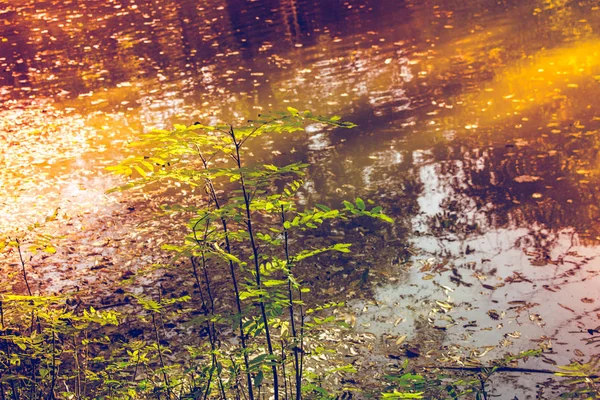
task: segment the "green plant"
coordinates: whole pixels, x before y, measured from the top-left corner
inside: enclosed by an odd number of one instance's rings
[[[345,201],[341,210],[319,205],[302,210],[297,207],[296,196],[308,165],[298,162],[283,166],[267,165],[245,165],[244,148],[248,141],[266,134],[302,132],[305,122],[319,123],[341,128],[352,128],[354,124],[342,121],[338,116],[327,118],[289,108],[288,112],[265,116],[247,126],[235,127],[228,125],[207,126],[197,123],[190,126],[176,125],[172,131],[158,130],[142,135],[141,141],[133,144],[144,149],[145,155],[133,156],[108,169],[116,173],[130,176],[136,174],[137,178],[115,190],[154,185],[158,182],[204,188],[207,198],[193,199],[195,203],[165,208],[165,212],[189,213],[189,233],[180,244],[163,245],[163,249],[176,252],[175,260],[186,257],[191,262],[193,279],[199,290],[203,320],[210,344],[211,366],[203,387],[204,399],[216,392],[224,399],[226,388],[252,400],[265,391],[272,392],[276,400],[280,397],[300,399],[304,391],[312,390],[312,386],[305,380],[305,360],[312,332],[336,321],[333,316],[317,317],[312,313],[332,306],[308,309],[302,296],[308,293],[295,271],[304,260],[328,252],[350,253],[349,243],[325,243],[318,248],[292,247],[290,236],[302,237],[303,233],[333,220],[359,216],[375,218],[387,222],[393,221],[378,207],[369,207],[360,197],[353,202]],[[209,278],[210,272],[209,263],[213,269],[224,263],[228,269],[233,317],[225,318],[226,309],[216,310],[212,296],[223,298],[224,292],[215,294]],[[227,323],[236,329],[239,346],[227,346],[221,332]],[[172,398],[170,378],[166,373],[163,379],[168,398]],[[240,376],[246,376],[243,390],[238,383]],[[211,377],[216,370],[218,378],[216,385]]]
[[[116,191],[159,184],[181,188],[180,202],[163,207],[164,214],[182,214],[187,222],[187,234],[178,241],[161,246],[174,254],[172,265],[152,266],[165,269],[182,289],[178,294],[158,286],[143,294],[126,294],[133,301],[120,312],[85,306],[69,295],[49,296],[37,292],[28,274],[33,255],[38,252],[55,253],[54,238],[41,232],[39,224],[0,240],[0,251],[11,252],[17,261],[13,276],[20,276],[25,285],[21,295],[3,281],[0,290],[0,400],[67,399],[258,399],[270,396],[288,399],[336,399],[338,388],[326,383],[332,376],[357,373],[353,366],[334,362],[318,371],[307,367],[317,357],[336,352],[320,337],[331,325],[344,326],[330,310],[344,305],[334,301],[316,305],[303,281],[307,260],[333,253],[349,253],[351,245],[322,238],[316,247],[306,245],[304,239],[313,230],[355,217],[369,217],[388,223],[393,221],[378,207],[360,198],[343,202],[339,209],[316,205],[301,209],[297,200],[308,165],[299,162],[286,165],[249,165],[244,149],[249,140],[267,134],[300,132],[307,121],[346,129],[355,126],[336,117],[324,118],[290,108],[287,112],[264,117],[243,127],[194,125],[150,132],[134,144],[142,155],[131,157],[108,169],[134,178]],[[399,373],[387,377],[390,383],[381,397],[386,399],[465,398],[487,399],[490,377],[499,372],[521,370],[510,366],[517,360],[537,355],[540,350],[532,350],[495,361],[488,367],[438,367],[409,369],[406,361]],[[599,360],[596,355],[587,364],[575,363],[561,367],[557,375],[565,377],[563,398],[598,398]],[[128,338],[120,334],[125,324],[135,324],[140,333]],[[204,189],[204,196],[189,195],[188,187]],[[169,329],[180,329],[183,333],[173,337]],[[57,212],[45,222],[56,220]]]
[[[568,365],[557,367],[561,370],[555,373],[558,376],[566,378],[564,384],[568,390],[561,395],[561,397],[568,398],[572,398],[595,399],[600,398],[600,355],[591,356],[587,363],[574,362]]]
[[[422,398],[449,399],[458,399],[467,396],[473,397],[478,400],[484,400],[490,397],[487,386],[492,375],[501,371],[519,371],[519,369],[510,366],[519,360],[537,356],[542,352],[538,349],[524,351],[515,355],[509,354],[501,359],[493,361],[491,366],[471,367],[421,367],[423,373],[418,373],[409,370],[407,358],[400,369],[401,374],[387,375],[387,379],[392,382],[392,392],[386,392],[382,394],[382,398],[389,399],[417,399]],[[432,370],[445,371],[454,371],[454,373],[444,372],[431,373]],[[414,371],[420,368],[415,366]],[[536,372],[534,369],[527,372]]]
[[[110,339],[103,333],[101,328],[107,325],[118,325],[118,313],[111,311],[99,311],[91,307],[80,312],[72,312],[65,297],[2,294],[0,303],[0,398],[22,399],[34,399],[38,398],[55,399],[59,390],[63,396],[73,395],[82,398],[93,386],[86,366],[91,360],[86,356],[91,353],[89,348],[101,343],[109,343]]]
[[[73,309],[71,299],[67,296],[48,296],[38,293],[34,293],[33,284],[28,274],[33,257],[40,252],[54,254],[56,250],[53,243],[57,238],[42,232],[42,223],[36,223],[29,226],[25,232],[18,231],[11,235],[0,239],[0,250],[7,255],[16,255],[20,269],[20,276],[25,287],[25,295],[14,294],[17,290],[9,283],[19,281],[16,273],[9,272],[9,280],[0,289],[0,399],[10,398],[14,399],[55,398],[58,390],[66,393],[72,391],[79,396],[86,390],[87,383],[84,364],[88,361],[84,355],[92,341],[106,339],[106,336],[95,334],[99,327],[118,324],[118,314],[113,312],[100,312],[91,307],[77,311]],[[58,218],[58,209],[44,220],[44,224],[54,221]],[[57,388],[59,383],[68,389]]]

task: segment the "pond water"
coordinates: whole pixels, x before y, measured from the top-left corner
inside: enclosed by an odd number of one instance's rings
[[[600,264],[599,153],[600,106],[600,7],[596,0],[470,0],[203,0],[34,1],[18,0],[0,9],[0,194],[1,234],[26,227],[59,207],[70,216],[85,216],[81,228],[124,208],[115,197],[102,194],[117,182],[102,169],[127,152],[123,145],[144,130],[180,123],[227,121],[240,122],[259,113],[291,107],[340,116],[359,125],[353,130],[323,131],[311,126],[306,134],[267,143],[254,153],[274,163],[303,160],[319,166],[310,170],[302,194],[307,203],[335,204],[359,196],[379,203],[397,222],[375,243],[357,245],[358,256],[337,271],[320,271],[314,286],[331,297],[349,300],[349,318],[359,332],[372,333],[386,346],[404,335],[416,339],[423,323],[444,334],[429,345],[437,348],[436,358],[485,361],[507,352],[544,346],[548,354],[534,365],[548,368],[592,355],[588,331],[600,325]]]

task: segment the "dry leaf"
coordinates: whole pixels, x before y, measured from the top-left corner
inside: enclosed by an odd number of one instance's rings
[[[561,304],[562,303],[558,303],[559,306],[569,311],[574,312],[576,311],[566,306]]]

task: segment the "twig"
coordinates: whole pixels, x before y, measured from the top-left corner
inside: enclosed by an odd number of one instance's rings
[[[56,381],[56,335],[53,329],[52,334],[52,376],[50,389],[48,395],[48,400],[53,400],[55,397],[54,393]]]
[[[155,318],[154,312],[151,312],[152,319],[157,347],[159,359],[166,388],[168,398],[171,399],[170,383],[167,375],[165,365],[162,354],[162,351],[158,329]]]
[[[550,374],[554,374],[557,372],[551,370],[530,368],[514,367],[503,366],[499,367],[488,367],[484,366],[480,367],[472,367],[450,366],[416,366],[415,369],[433,369],[452,370],[472,372],[485,372],[490,369],[495,368],[494,372],[506,372],[527,373]],[[590,375],[589,378],[596,378],[600,377],[600,375]]]
[[[28,281],[27,274],[25,267],[26,264],[24,260],[21,248],[21,244],[19,240],[20,239],[14,239],[17,244],[17,248],[19,256],[22,269],[22,272],[26,286],[27,290],[29,296],[32,296],[32,292]]]
[[[284,235],[284,248],[286,260],[286,270],[288,281],[288,294],[289,306],[290,322],[293,340],[293,346],[295,377],[295,388],[296,394],[295,396],[296,400],[301,400],[301,382],[302,378],[299,357],[299,350],[297,340],[297,333],[295,323],[295,315],[293,303],[293,290],[291,280],[291,270],[292,266],[290,261],[289,250],[289,241],[288,232],[285,226],[285,222],[286,222],[284,206],[281,204],[281,218]]]

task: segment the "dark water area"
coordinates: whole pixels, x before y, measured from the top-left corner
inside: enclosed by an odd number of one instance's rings
[[[103,192],[118,182],[102,169],[127,153],[124,145],[142,131],[196,121],[240,123],[261,113],[291,107],[340,116],[359,125],[351,130],[325,130],[316,124],[308,127],[306,134],[277,138],[251,148],[256,157],[276,164],[300,160],[312,163],[301,195],[305,204],[335,204],[358,196],[378,202],[397,221],[370,241],[356,244],[357,257],[344,259],[340,269],[316,272],[315,290],[349,302],[347,314],[358,332],[373,333],[387,350],[402,335],[422,341],[423,323],[444,334],[429,343],[435,360],[486,360],[507,352],[544,346],[548,353],[541,365],[587,359],[596,349],[586,344],[587,330],[600,325],[599,264],[600,246],[599,170],[600,88],[600,7],[597,1],[541,0],[512,1],[388,0],[68,1],[18,1],[0,4],[0,211],[3,215],[0,234],[27,225],[59,206],[67,213],[86,216],[84,226],[124,207]],[[450,311],[439,304],[454,304]]]

